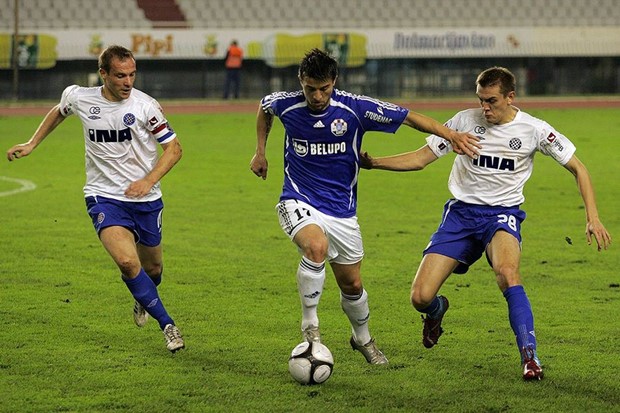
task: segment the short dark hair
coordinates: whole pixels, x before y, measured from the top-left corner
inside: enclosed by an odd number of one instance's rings
[[[100,55],[98,61],[98,67],[106,72],[109,72],[111,68],[111,62],[113,58],[117,58],[122,61],[128,58],[135,60],[133,53],[128,49],[122,46],[117,45],[113,45],[106,48]]]
[[[329,80],[335,80],[338,75],[338,62],[326,52],[317,48],[315,48],[306,53],[306,54],[301,61],[298,74],[300,79],[306,77],[322,81]]]
[[[476,80],[476,85],[483,87],[488,87],[498,85],[500,86],[500,92],[505,96],[516,90],[516,80],[514,74],[504,67],[495,66],[485,70],[479,74]]]

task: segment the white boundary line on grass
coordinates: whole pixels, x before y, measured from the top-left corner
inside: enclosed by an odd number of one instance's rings
[[[19,188],[12,190],[0,192],[0,197],[13,195],[22,192],[33,190],[37,187],[32,181],[22,179],[5,177],[6,176],[0,176],[0,180],[17,183],[17,184],[21,185]]]

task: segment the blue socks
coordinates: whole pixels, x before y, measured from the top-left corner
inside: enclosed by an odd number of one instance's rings
[[[534,324],[533,315],[529,300],[522,285],[516,285],[505,290],[503,294],[508,304],[508,312],[510,323],[516,337],[517,344],[520,350],[524,348],[532,348],[536,353],[536,339],[534,329]]]
[[[156,285],[142,268],[136,278],[132,279],[128,279],[123,276],[121,277],[126,284],[133,297],[139,302],[152,317],[157,320],[162,330],[164,329],[167,324],[174,324],[174,322],[165,309],[159,297]],[[161,282],[161,275],[158,281]]]
[[[435,296],[432,302],[425,308],[419,311],[427,314],[430,319],[435,319],[442,315],[445,311],[443,303],[443,300],[439,299],[439,296]]]

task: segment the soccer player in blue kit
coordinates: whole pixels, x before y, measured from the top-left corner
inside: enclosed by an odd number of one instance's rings
[[[291,92],[276,92],[268,95],[261,100],[257,115],[257,147],[249,168],[258,176],[266,180],[268,168],[265,152],[267,139],[275,116],[279,117],[285,129],[284,158],[284,181],[282,193],[276,209],[282,229],[297,246],[302,256],[296,275],[302,310],[301,331],[305,341],[321,341],[317,308],[322,294],[325,276],[325,261],[329,262],[341,292],[340,297],[341,306],[352,326],[351,346],[362,353],[369,364],[387,364],[388,360],[379,349],[369,331],[369,309],[367,292],[363,287],[360,271],[364,253],[360,229],[356,215],[360,148],[364,133],[370,131],[394,133],[403,124],[421,131],[441,136],[452,143],[456,152],[474,157],[479,147],[478,139],[474,135],[457,132],[430,118],[393,104],[335,89],[339,66],[335,59],[322,50],[314,49],[306,54],[300,63],[298,75],[302,90]]]
[[[103,86],[89,88],[72,85],[64,90],[60,102],[51,109],[28,142],[11,147],[7,152],[7,159],[11,161],[28,155],[62,122],[72,114],[77,115],[82,123],[86,155],[86,182],[84,189],[87,210],[102,244],[120,270],[122,279],[135,299],[133,310],[134,322],[141,328],[146,322],[149,314],[156,319],[164,334],[167,349],[173,353],[185,346],[181,333],[161,302],[157,287],[161,283],[163,268],[162,238],[161,231],[163,204],[159,180],[181,159],[182,150],[176,134],[169,125],[157,101],[141,91],[133,88],[136,74],[136,62],[131,51],[121,46],[110,46],[99,55],[99,73],[103,81]],[[164,150],[158,156],[158,145]]]
[[[589,244],[595,239],[599,251],[607,249],[612,238],[599,219],[592,182],[588,171],[575,154],[576,148],[570,140],[547,123],[524,112],[513,105],[516,87],[515,76],[503,67],[492,67],[480,73],[476,80],[476,93],[480,103],[480,109],[468,109],[458,113],[445,124],[459,131],[470,131],[480,136],[482,145],[478,158],[473,160],[458,155],[455,159],[449,179],[448,186],[453,197],[445,205],[441,223],[423,253],[423,257],[412,284],[411,301],[414,307],[423,314],[423,345],[430,349],[436,344],[443,331],[441,324],[449,305],[447,297],[437,294],[451,273],[463,274],[485,253],[508,305],[508,317],[515,336],[521,359],[523,380],[540,380],[545,376],[538,356],[532,309],[521,281],[520,271],[521,243],[521,224],[527,215],[519,206],[524,202],[523,187],[532,174],[534,154],[538,152],[551,157],[574,175],[585,207],[586,222],[585,233]],[[428,136],[426,145],[416,151],[392,156],[373,158],[366,153],[362,153],[361,162],[363,168],[402,171],[420,170],[437,159],[451,152],[451,144],[438,136]]]

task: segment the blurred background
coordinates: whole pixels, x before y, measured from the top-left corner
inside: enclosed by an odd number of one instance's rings
[[[508,67],[517,75],[519,96],[611,95],[620,93],[620,0],[319,0],[313,1],[291,0],[0,0],[0,100],[58,99],[63,89],[69,84],[94,85],[98,84],[97,55],[109,44],[120,44],[134,50],[138,63],[138,76],[135,86],[157,98],[192,99],[221,99],[225,77],[224,58],[231,40],[237,40],[245,55],[241,75],[240,99],[257,99],[273,90],[298,90],[297,64],[305,52],[313,47],[328,49],[341,63],[341,72],[337,87],[351,92],[395,99],[473,96],[475,76],[485,68],[496,65]]]

